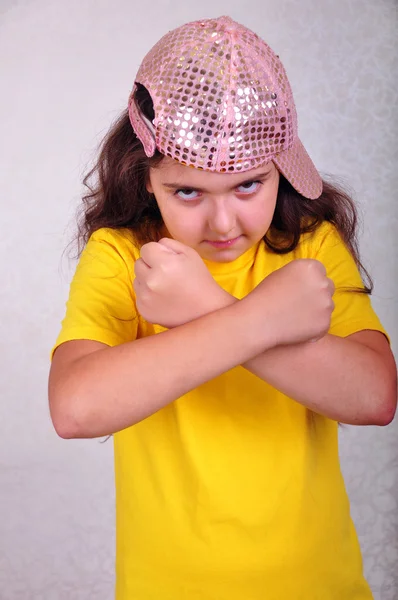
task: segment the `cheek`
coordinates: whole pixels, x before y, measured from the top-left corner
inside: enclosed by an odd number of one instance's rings
[[[253,234],[263,236],[270,226],[275,210],[275,202],[263,201],[257,204],[252,206],[250,211],[247,211],[242,218],[244,225],[248,232],[253,232]]]
[[[263,200],[258,208],[258,219],[262,224],[263,228],[268,229],[272,221],[275,211],[277,201],[279,182],[279,176],[264,196]]]
[[[201,227],[201,221],[200,217],[195,210],[185,207],[173,206],[171,202],[168,206],[163,205],[161,209],[163,220],[168,230],[172,237],[188,245],[194,241],[196,237],[200,237]]]

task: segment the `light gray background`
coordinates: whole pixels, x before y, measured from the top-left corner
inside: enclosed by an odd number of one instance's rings
[[[0,600],[110,600],[113,596],[114,508],[112,442],[58,440],[48,417],[46,390],[50,349],[57,335],[74,263],[61,256],[70,239],[73,215],[79,199],[81,174],[111,120],[125,107],[136,69],[145,52],[168,30],[192,19],[228,14],[257,31],[280,54],[292,83],[298,108],[301,137],[320,170],[338,175],[352,188],[364,214],[363,255],[376,280],[374,304],[398,349],[397,299],[398,283],[396,264],[398,231],[397,122],[397,6],[394,0],[363,1],[359,0],[242,0],[193,2],[118,0],[18,1],[0,0],[1,93],[0,98],[1,247],[0,329],[1,364],[0,448]],[[342,462],[363,550],[366,572],[377,600],[398,599],[398,454],[396,422],[387,428],[342,428]]]

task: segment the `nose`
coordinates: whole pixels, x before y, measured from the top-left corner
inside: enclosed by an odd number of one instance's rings
[[[228,197],[216,198],[211,204],[208,220],[208,224],[211,231],[220,236],[224,237],[236,228],[236,215],[232,203],[228,202]]]

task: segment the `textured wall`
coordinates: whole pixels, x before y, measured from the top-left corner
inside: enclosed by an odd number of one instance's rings
[[[1,375],[0,436],[0,600],[111,600],[113,593],[113,487],[112,442],[101,444],[96,440],[66,442],[57,438],[49,421],[46,394],[49,350],[57,333],[74,265],[61,255],[70,237],[70,223],[79,197],[81,173],[102,133],[125,103],[141,57],[164,32],[190,19],[228,14],[259,32],[282,57],[297,99],[301,137],[321,171],[338,175],[353,188],[364,215],[363,256],[376,279],[374,304],[391,335],[394,347],[398,349],[397,206],[397,80],[397,4],[392,0],[365,2],[358,0],[271,0],[218,0],[216,15],[211,0],[179,5],[169,0],[155,1],[142,8],[136,0],[70,0],[66,2],[1,0],[0,7],[0,44],[2,92],[0,96],[1,141],[0,158],[1,197],[0,326]],[[397,423],[385,428],[341,429],[343,466],[364,555],[366,572],[377,600],[398,599],[398,468]]]

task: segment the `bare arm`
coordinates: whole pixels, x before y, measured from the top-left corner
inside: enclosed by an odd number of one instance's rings
[[[270,349],[245,363],[245,368],[313,411],[343,423],[358,425],[386,425],[394,418],[397,400],[397,380],[395,363],[387,341],[382,333],[375,331],[362,331],[345,338],[329,335],[314,343],[308,343]]]
[[[230,302],[219,309],[207,306],[207,314],[163,333],[113,347],[105,347],[98,343],[83,340],[65,343],[56,351],[50,373],[49,388],[50,411],[56,431],[63,437],[95,437],[113,433],[132,425],[152,414],[167,404],[224,372],[257,356],[266,349],[282,344],[292,344],[323,336],[328,331],[333,305],[330,285],[323,267],[316,261],[296,261],[271,275],[243,300]],[[178,300],[183,310],[187,302],[177,294],[171,312],[179,314]],[[161,301],[156,310],[170,311]]]
[[[272,343],[266,331],[259,331],[259,322],[238,303],[166,332],[114,347],[107,347],[96,342],[82,341],[69,342],[59,348],[54,357],[49,379],[49,397],[52,419],[58,434],[66,438],[103,436],[123,429],[134,424],[152,414],[170,402],[207,381],[255,356]]]
[[[394,418],[397,402],[397,372],[395,362],[389,345],[384,335],[376,331],[361,331],[345,338],[327,335],[316,342],[274,347],[247,361],[243,366],[248,370],[280,391],[313,411],[343,423],[358,425],[386,425]],[[223,290],[223,295],[216,298],[217,305],[227,306],[237,300]]]
[[[245,362],[244,367],[282,392],[314,411],[341,422],[356,424],[385,424],[390,422],[394,416],[397,400],[397,376],[395,363],[387,341],[381,332],[364,330],[344,338],[328,334],[315,343],[278,345]],[[209,281],[203,273],[203,263],[196,253],[173,240],[162,241],[176,254],[161,252],[160,243],[145,250],[145,257],[150,249],[154,256],[149,255],[150,269],[137,264],[136,272],[140,279],[137,289],[137,298],[146,314],[145,318],[152,322],[162,322],[166,314],[163,307],[167,305],[177,325],[198,316],[234,303],[236,299],[225,291],[207,274]],[[334,228],[330,228],[319,251],[319,259],[325,263],[339,288],[361,286],[361,279],[353,259]],[[343,312],[354,303],[360,312],[362,303],[356,304],[362,296],[353,292],[349,301],[340,294],[336,294],[335,320],[347,319]],[[289,325],[292,330],[302,318],[302,313],[294,307],[292,311],[283,310],[283,298],[281,294],[278,327]],[[297,291],[294,276],[284,290],[294,298]],[[154,276],[156,290],[146,289]],[[298,261],[294,261],[279,270],[284,272]],[[194,297],[188,297],[186,290],[195,289]],[[170,269],[173,260],[180,268]],[[174,309],[181,298],[180,310]],[[189,266],[184,268],[184,258]],[[268,276],[260,286],[267,282]],[[255,290],[246,297],[251,297]]]

